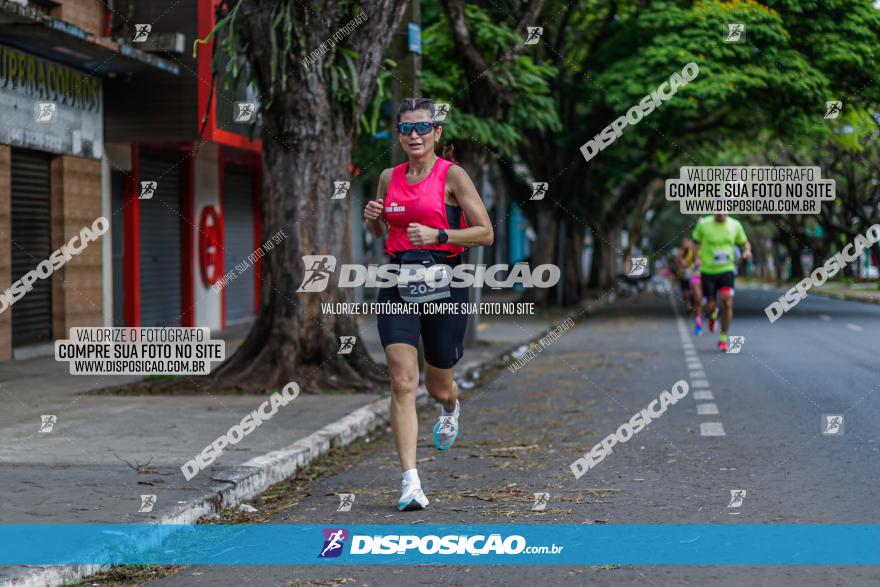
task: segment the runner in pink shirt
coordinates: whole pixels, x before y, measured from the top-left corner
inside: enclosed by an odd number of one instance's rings
[[[494,236],[488,213],[473,183],[462,167],[435,154],[435,147],[442,134],[442,127],[435,121],[436,105],[430,99],[408,99],[401,104],[397,115],[399,143],[409,159],[406,163],[383,171],[380,177],[376,200],[367,203],[364,212],[368,230],[377,237],[387,236],[385,248],[393,263],[456,266],[466,248],[492,245]],[[418,425],[415,399],[419,378],[417,346],[421,336],[425,355],[425,385],[429,394],[441,404],[440,418],[434,429],[434,445],[442,451],[451,448],[458,434],[460,407],[453,369],[462,356],[467,313],[460,311],[434,314],[380,313],[378,319],[380,338],[385,351],[391,380],[391,421],[403,473],[402,492],[398,505],[400,510],[422,509],[428,505],[416,468]],[[439,302],[462,304],[468,302],[468,289],[460,287],[434,288],[413,282],[410,286],[381,288],[377,302],[384,304]]]

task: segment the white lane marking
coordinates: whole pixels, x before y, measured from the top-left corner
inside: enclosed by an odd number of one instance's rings
[[[721,422],[705,422],[700,424],[700,430],[701,436],[726,436],[723,426]]]
[[[863,331],[863,327],[854,324],[848,323],[847,322],[846,327],[848,329],[859,332]]]
[[[833,319],[828,315],[824,314],[820,314],[819,317],[821,320],[826,321],[830,321]]]
[[[709,384],[707,380],[705,379],[698,379],[691,382],[691,386],[695,388],[708,388]]]
[[[714,400],[714,394],[709,390],[702,390],[700,391],[695,391],[693,395],[694,400],[707,400],[709,401]]]
[[[713,403],[698,403],[697,406],[697,411],[698,415],[718,415],[719,411],[717,405]]]
[[[688,369],[697,371],[699,370],[703,370],[703,368],[702,363],[696,362],[698,363],[688,363],[687,365]]]
[[[692,379],[697,378],[705,378],[706,376],[704,371],[700,370],[698,371],[692,371],[690,372],[690,376]]]

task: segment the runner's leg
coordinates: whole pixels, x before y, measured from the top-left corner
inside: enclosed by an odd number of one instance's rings
[[[456,402],[458,397],[458,387],[454,380],[455,368],[441,369],[426,363],[425,368],[425,385],[430,396],[443,405],[448,413],[454,411]]]
[[[733,313],[733,299],[732,292],[725,287],[720,293],[721,317],[721,329],[722,333],[728,333],[732,321]]]
[[[419,378],[417,349],[410,344],[395,343],[384,347],[391,381],[392,394],[390,408],[390,418],[402,470],[405,471],[416,468],[416,455],[418,432],[418,422],[416,408],[416,394]]]

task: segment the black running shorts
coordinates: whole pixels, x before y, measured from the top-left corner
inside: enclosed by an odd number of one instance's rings
[[[462,305],[469,302],[468,288],[456,287],[449,288],[452,297],[427,304],[455,303],[458,311],[441,313],[396,313],[384,311],[384,303],[405,305],[396,287],[382,287],[378,295],[377,302],[383,304],[377,317],[379,334],[383,348],[391,344],[402,343],[417,347],[421,335],[426,362],[434,367],[445,369],[453,367],[463,355],[463,342],[468,319],[468,313],[461,311]],[[453,266],[458,263],[458,259],[444,260],[440,257],[436,261]]]
[[[726,287],[734,289],[735,275],[733,271],[717,274],[711,274],[701,273],[701,284],[704,298],[711,299],[715,297],[717,292],[722,288]]]

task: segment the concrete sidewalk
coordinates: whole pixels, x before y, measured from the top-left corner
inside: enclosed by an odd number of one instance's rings
[[[122,396],[86,395],[81,392],[139,379],[135,377],[70,376],[66,365],[49,357],[0,364],[0,395],[4,408],[0,413],[1,523],[189,523],[222,507],[230,507],[261,492],[332,447],[344,445],[386,420],[388,400],[378,394],[301,395],[217,459],[210,468],[186,482],[179,468],[265,400],[266,396],[240,395],[176,396]],[[458,373],[477,370],[524,341],[531,340],[556,324],[552,317],[515,320],[483,319],[478,333],[480,345],[466,351]],[[96,571],[94,567],[0,567],[0,585],[51,585]],[[366,344],[375,361],[385,364],[373,317],[361,321],[359,344]],[[247,332],[245,327],[224,332],[228,357]],[[55,415],[58,419],[50,433],[38,433],[42,415]],[[150,512],[139,512],[143,495],[156,495],[155,504]]]

